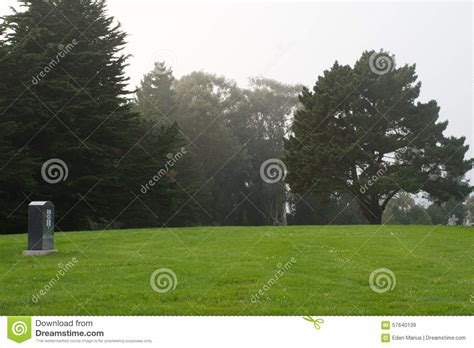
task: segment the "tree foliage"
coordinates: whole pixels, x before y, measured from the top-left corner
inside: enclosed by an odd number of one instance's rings
[[[163,62],[156,62],[152,70],[143,77],[133,99],[124,71],[128,58],[122,50],[126,43],[126,35],[114,18],[107,14],[105,0],[20,0],[23,9],[4,17],[0,30],[0,234],[26,230],[26,205],[32,200],[50,200],[55,203],[57,228],[63,230],[159,226],[220,225],[336,224],[381,223],[383,210],[391,223],[445,223],[447,211],[457,211],[460,201],[472,191],[464,177],[473,162],[464,158],[468,149],[464,139],[443,136],[448,123],[439,121],[439,107],[435,101],[417,102],[421,87],[413,64],[391,69],[394,58],[387,53],[365,52],[353,67],[336,63],[319,78],[312,90],[262,77],[251,78],[245,89],[225,77],[199,71],[175,78],[172,69]],[[270,183],[262,178],[262,165],[270,160],[286,163],[289,173],[286,181]],[[64,162],[65,179],[52,183],[45,178],[45,165],[53,160]],[[425,191],[435,203],[427,209],[429,216],[406,195],[396,196],[401,191],[411,193]],[[372,60],[374,55],[384,55],[385,70],[377,72],[381,62]],[[404,206],[401,197],[408,198],[408,209]]]
[[[435,100],[424,103],[417,101],[421,86],[417,79],[414,65],[394,67],[394,58],[387,53],[370,51],[363,54],[353,67],[336,63],[319,78],[312,90],[304,88],[300,98],[303,107],[296,113],[292,129],[293,133],[286,143],[286,161],[289,168],[288,182],[293,191],[304,194],[308,191],[323,193],[347,192],[357,198],[364,215],[370,223],[379,224],[384,210],[391,199],[401,190],[412,193],[426,190],[435,201],[447,201],[451,196],[462,197],[472,190],[463,176],[471,167],[472,161],[464,159],[468,148],[464,138],[447,137],[443,135],[448,123],[439,121],[439,108]],[[381,53],[387,65],[393,64],[393,69],[382,72],[374,70],[373,57]]]
[[[136,149],[143,150],[144,138],[148,131],[139,120],[137,114],[132,112],[126,87],[128,78],[124,74],[127,57],[121,51],[126,42],[126,35],[112,17],[107,15],[105,1],[44,0],[23,0],[24,11],[4,17],[3,29],[5,53],[1,65],[11,69],[14,79],[7,81],[10,95],[15,96],[4,121],[15,122],[15,131],[11,146],[22,154],[38,164],[30,171],[36,185],[29,200],[51,200],[56,204],[58,228],[65,230],[114,226],[127,226],[130,220],[119,214],[124,208],[131,213],[130,203],[141,204],[140,213],[142,221],[147,221],[150,212],[131,192],[139,189],[142,177],[134,173],[146,173],[143,169],[151,161],[137,154]],[[66,180],[53,184],[47,182],[41,172],[42,165],[51,159],[59,159],[65,163],[68,174]],[[160,150],[166,154],[174,148],[175,138],[168,133],[160,143]],[[154,147],[161,137],[155,134]],[[15,228],[25,229],[25,222]],[[162,201],[162,205],[170,204],[169,200]],[[18,211],[25,211],[27,207],[23,206]]]
[[[400,224],[404,225],[413,224],[423,224],[427,225],[432,224],[432,219],[428,212],[420,205],[416,204],[415,199],[405,192],[399,192],[388,204],[383,216],[383,224]]]

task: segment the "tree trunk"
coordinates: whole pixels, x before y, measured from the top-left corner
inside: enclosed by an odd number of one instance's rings
[[[382,218],[383,210],[378,204],[370,206],[365,205],[364,203],[360,202],[360,206],[362,213],[371,225],[380,225],[382,222]]]
[[[281,225],[283,226],[287,226],[287,219],[286,206],[286,202],[284,202],[283,205],[282,214]]]
[[[378,225],[382,224],[382,215],[381,213],[377,213],[376,216],[373,216],[371,213],[370,216],[365,216],[368,220],[371,225]]]

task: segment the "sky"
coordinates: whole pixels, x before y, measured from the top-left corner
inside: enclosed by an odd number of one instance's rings
[[[330,2],[326,3],[264,2],[227,3],[165,2],[153,0],[108,0],[109,14],[122,24],[122,29],[129,34],[126,52],[132,55],[126,72],[130,79],[131,88],[137,87],[143,75],[151,70],[155,61],[167,61],[177,78],[196,70],[200,70],[226,76],[244,87],[250,77],[260,75],[288,83],[299,83],[312,87],[318,77],[337,60],[342,64],[354,64],[364,50],[383,49],[395,54],[397,65],[416,63],[419,79],[422,83],[420,101],[437,100],[441,108],[440,119],[449,121],[447,135],[466,136],[471,147],[469,156],[474,157],[473,124],[473,7],[471,3],[435,2]],[[1,0],[0,14],[8,13],[8,6],[16,4],[16,0]],[[472,170],[469,176],[474,182],[474,174]]]

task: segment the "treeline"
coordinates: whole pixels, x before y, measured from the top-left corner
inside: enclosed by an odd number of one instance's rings
[[[383,217],[383,223],[388,224],[432,224],[436,225],[438,224],[445,225],[449,224],[451,219],[453,224],[457,225],[470,224],[474,225],[474,196],[469,197],[465,202],[452,198],[441,204],[431,203],[427,206],[424,206],[419,203],[410,195],[406,193],[401,193],[389,203]]]
[[[250,79],[248,88],[239,88],[233,81],[202,72],[194,72],[177,80],[163,62],[157,62],[153,71],[145,75],[138,89],[134,107],[144,122],[149,122],[151,128],[155,125],[175,129],[185,145],[186,153],[170,172],[174,183],[178,188],[180,198],[176,213],[180,217],[169,223],[176,225],[204,224],[231,225],[268,225],[285,223],[286,213],[286,189],[283,182],[268,185],[260,176],[260,167],[265,160],[283,156],[283,140],[292,114],[298,103],[297,96],[302,87],[286,85],[273,80],[262,78]]]
[[[239,88],[233,81],[203,72],[194,72],[177,80],[163,62],[157,62],[153,71],[146,75],[136,91],[127,90],[127,79],[124,74],[127,57],[121,53],[126,36],[107,14],[104,1],[23,1],[23,10],[3,18],[1,29],[0,136],[0,205],[1,233],[25,232],[27,205],[32,200],[51,200],[56,204],[57,229],[64,230],[158,226],[220,225],[261,225],[286,223],[287,191],[284,182],[268,185],[260,178],[260,165],[267,159],[282,157],[284,135],[287,130],[301,87],[287,85],[264,78],[251,79],[248,88]]]
[[[22,0],[23,10],[2,18],[0,36],[0,233],[26,232],[27,206],[31,200],[52,200],[56,206],[57,230],[75,230],[159,226],[327,224],[369,224],[363,196],[378,197],[374,189],[393,189],[391,175],[401,182],[417,171],[401,162],[396,165],[405,171],[404,177],[390,171],[358,199],[365,172],[343,181],[357,183],[353,190],[345,191],[328,179],[339,176],[328,171],[323,175],[327,182],[313,189],[312,180],[323,167],[318,163],[347,163],[318,157],[354,146],[353,140],[346,145],[337,143],[338,133],[328,128],[310,139],[315,142],[302,147],[296,136],[304,132],[313,132],[318,116],[325,121],[327,112],[345,98],[334,98],[341,88],[350,89],[349,68],[336,65],[328,76],[319,78],[313,94],[303,86],[286,84],[262,77],[252,78],[244,89],[225,77],[202,72],[194,72],[177,79],[166,62],[156,62],[154,69],[144,76],[136,90],[127,90],[128,80],[124,73],[127,57],[122,52],[127,36],[107,13],[105,2],[98,0]],[[385,223],[445,223],[448,207],[443,203],[422,218],[411,211],[413,207],[403,208],[404,202],[394,199],[383,215]],[[359,167],[350,165],[350,175],[362,169],[371,174],[373,159],[357,158],[350,152]],[[459,153],[451,168],[458,168],[459,177],[469,164],[462,161],[467,147],[458,152],[453,144],[451,153]],[[286,169],[282,158],[289,166],[293,188],[285,183]],[[342,106],[348,114],[355,105],[359,114],[363,108],[348,99],[351,104]],[[451,185],[451,191],[471,192],[463,186]],[[391,86],[405,88],[402,82],[385,80]],[[327,125],[342,125],[341,112],[337,112],[338,120]],[[412,79],[406,71],[396,79]],[[410,193],[419,187],[405,185]],[[334,168],[342,174],[347,169]],[[424,146],[432,146],[422,138]],[[418,160],[420,167],[427,161]],[[459,141],[451,138],[448,144]],[[406,219],[407,214],[416,218]]]

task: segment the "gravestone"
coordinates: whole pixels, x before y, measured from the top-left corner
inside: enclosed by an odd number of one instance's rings
[[[471,211],[468,210],[464,221],[463,225],[467,227],[471,227],[474,226],[474,220],[472,216]]]
[[[41,256],[58,251],[54,249],[54,204],[49,201],[38,201],[36,202],[30,202],[28,209],[28,249],[23,252],[23,256]]]
[[[448,222],[447,226],[456,226],[458,221],[458,218],[453,214],[452,216],[448,218]]]

